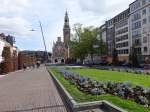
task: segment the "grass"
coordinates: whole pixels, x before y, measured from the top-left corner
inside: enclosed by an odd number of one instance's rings
[[[134,85],[140,85],[144,87],[150,87],[150,76],[142,74],[137,74],[124,72],[112,71],[101,70],[93,69],[71,69],[72,72],[79,73],[81,75],[86,76],[98,81],[107,81],[120,82],[124,82],[129,81]]]
[[[102,100],[106,100],[128,111],[129,112],[150,112],[150,109],[146,108],[143,106],[136,103],[132,101],[122,99],[116,96],[108,95],[109,94],[105,95],[99,95],[95,96],[87,94],[84,93],[78,90],[75,86],[70,84],[69,81],[65,80],[63,76],[61,75],[60,74],[56,69],[52,68],[49,70],[53,72],[53,73],[57,78],[63,85],[66,89],[71,95],[74,99],[75,101],[80,102],[98,101]]]

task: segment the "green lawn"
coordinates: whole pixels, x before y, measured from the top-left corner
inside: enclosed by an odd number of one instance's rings
[[[136,103],[132,101],[122,99],[116,96],[108,95],[101,95],[95,96],[86,94],[78,90],[75,86],[70,84],[69,81],[65,80],[63,76],[61,75],[60,74],[56,69],[52,68],[50,69],[57,78],[63,85],[71,95],[77,102],[84,102],[95,101],[106,100],[126,110],[130,112],[150,112],[150,109],[146,108],[143,106]],[[77,72],[78,70],[76,69],[75,71]],[[85,70],[80,70],[83,71]]]
[[[80,74],[81,75],[89,77],[98,81],[109,81],[120,82],[129,81],[134,85],[140,85],[144,87],[150,87],[150,76],[142,74],[140,75],[141,74],[136,74],[124,72],[112,71],[101,70],[93,69],[69,69],[72,71]]]

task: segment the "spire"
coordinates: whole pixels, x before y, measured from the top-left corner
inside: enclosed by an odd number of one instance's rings
[[[64,28],[70,27],[69,26],[69,19],[67,9],[66,11],[64,21]]]
[[[68,11],[66,10],[65,16],[68,16]]]
[[[64,34],[64,42],[65,44],[69,42],[67,41],[70,41],[70,31],[69,18],[67,10],[66,11],[64,21],[63,36]]]

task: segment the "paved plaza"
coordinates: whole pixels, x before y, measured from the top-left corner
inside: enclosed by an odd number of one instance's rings
[[[55,86],[45,67],[40,67],[42,68],[23,71],[19,71],[14,73],[11,73],[5,76],[0,78],[0,112],[67,112],[65,107]]]

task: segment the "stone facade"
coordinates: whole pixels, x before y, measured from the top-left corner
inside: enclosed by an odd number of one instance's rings
[[[148,0],[135,0],[134,2],[129,5],[129,8],[105,22],[105,24],[101,26],[106,26],[106,39],[108,51],[108,56],[112,57],[113,49],[116,48],[119,56],[120,61],[126,60],[127,62],[129,59],[129,55],[132,51],[133,46],[134,47],[134,51],[138,54],[138,60],[140,60],[140,62],[144,62],[146,58],[147,59],[150,58],[150,16],[150,1]]]
[[[69,20],[68,13],[66,12],[64,20],[63,34],[64,38],[63,36],[64,41],[61,41],[61,37],[58,37],[56,43],[54,41],[53,46],[52,53],[53,51],[52,56],[52,62],[55,63],[59,64],[63,63],[62,64],[66,62],[66,60],[70,58],[69,46],[68,45],[70,44],[68,44],[70,40],[70,31]]]
[[[52,59],[53,57],[53,63],[65,63],[65,59],[67,58],[67,50],[65,46],[64,42],[61,41],[61,37],[58,37],[58,39],[56,43],[54,43],[53,48],[53,54]]]

